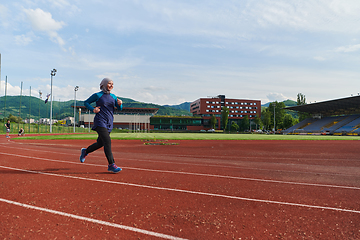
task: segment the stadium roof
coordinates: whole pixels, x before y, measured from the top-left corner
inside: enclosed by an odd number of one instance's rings
[[[158,112],[159,108],[137,108],[123,107],[122,111],[116,111],[116,113],[131,114],[151,114],[155,115]]]
[[[115,113],[118,114],[150,114],[154,115],[158,112],[159,108],[137,108],[123,107],[122,111],[119,111],[115,110]],[[76,108],[81,109],[82,109],[83,112],[87,112],[88,111],[86,107],[84,106],[76,106]],[[74,107],[73,105],[72,107]]]
[[[344,115],[359,114],[360,112],[360,96],[353,96],[351,97],[350,97],[321,102],[289,107],[283,108],[286,110],[291,110],[308,113],[313,114],[320,114],[323,116]]]

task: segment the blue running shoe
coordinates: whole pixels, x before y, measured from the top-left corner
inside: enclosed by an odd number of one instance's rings
[[[86,148],[82,148],[81,150],[80,161],[82,164],[85,160],[86,155],[87,156],[86,152]]]
[[[122,169],[121,168],[116,166],[114,162],[113,164],[109,165],[108,166],[108,171],[115,173],[117,173],[121,171]]]

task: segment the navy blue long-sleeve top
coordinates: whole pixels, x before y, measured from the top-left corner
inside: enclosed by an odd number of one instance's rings
[[[96,107],[100,107],[100,112],[95,115],[94,120],[94,124],[92,128],[94,130],[98,127],[103,127],[107,128],[109,132],[111,132],[113,128],[113,114],[116,106],[119,110],[122,110],[122,104],[120,107],[117,102],[117,98],[113,93],[107,94],[101,91],[92,95],[86,100],[85,99],[84,105],[91,111],[95,110],[94,109],[90,104],[94,102],[96,102]]]

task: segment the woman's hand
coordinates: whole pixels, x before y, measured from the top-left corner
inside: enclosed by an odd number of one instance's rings
[[[118,98],[117,97],[117,102],[120,107],[122,104],[122,100]]]
[[[93,112],[97,114],[98,113],[100,112],[100,107],[95,107],[93,110]]]

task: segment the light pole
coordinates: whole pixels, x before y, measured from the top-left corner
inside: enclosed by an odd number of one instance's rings
[[[275,118],[275,110],[276,102],[274,102],[274,135],[276,130],[275,125],[276,127]]]
[[[74,134],[75,132],[76,118],[76,92],[78,91],[79,87],[80,86],[76,86],[74,89]]]
[[[41,119],[40,112],[40,103],[42,99],[42,93],[39,89],[39,99],[40,97],[39,106],[39,113],[38,128],[38,133],[40,133],[40,117]]]
[[[53,110],[52,112],[53,96],[52,90],[53,84],[53,76],[55,76],[57,71],[58,70],[55,69],[51,70],[51,86],[50,101],[51,101],[50,108],[50,133],[52,133],[52,114]]]

